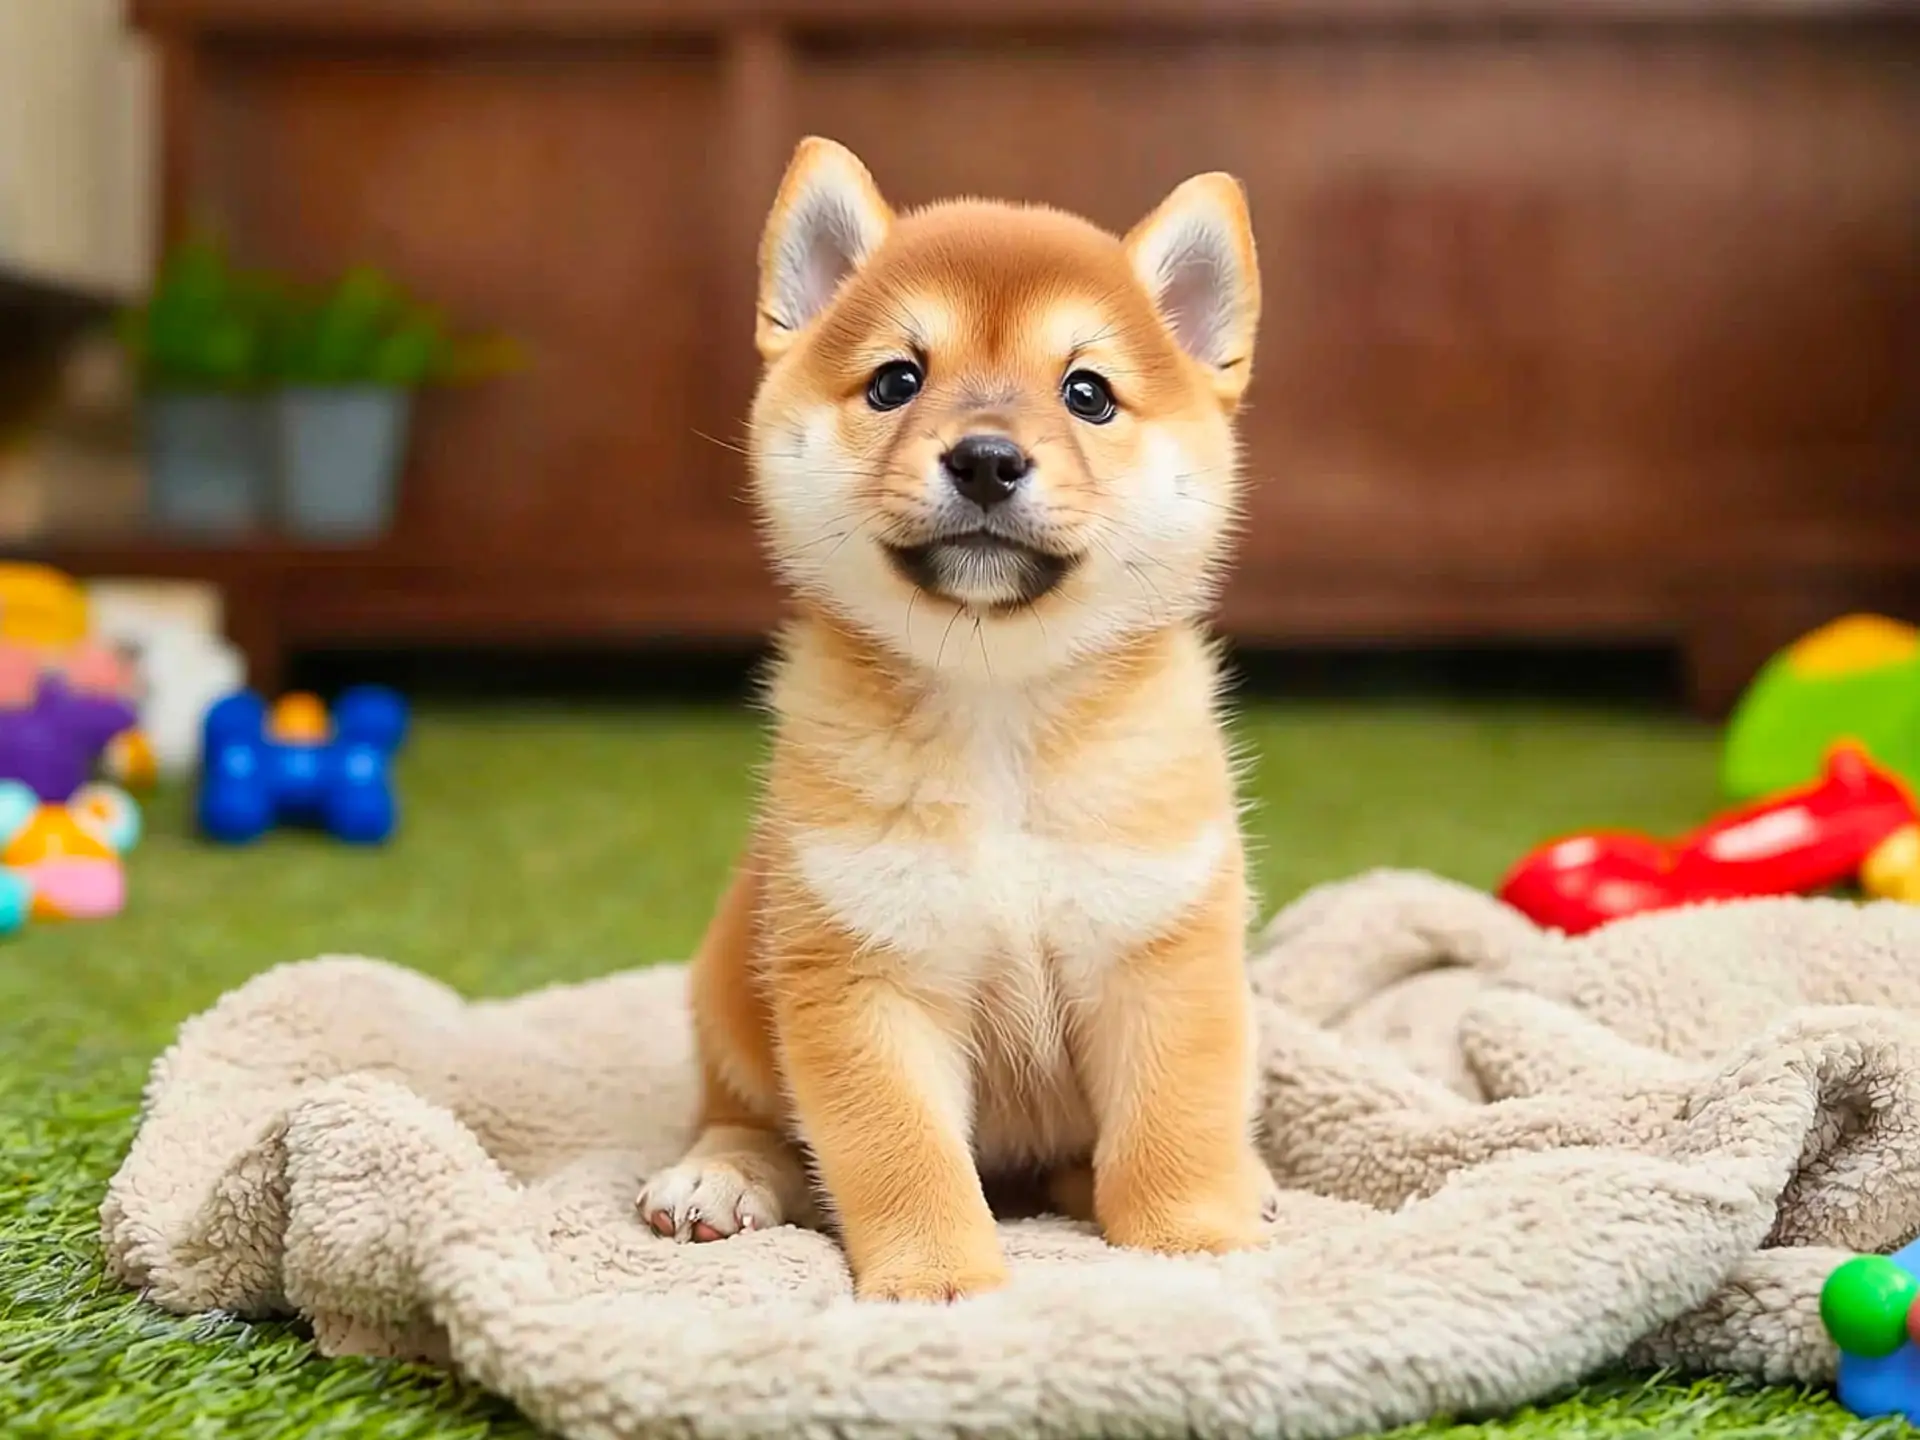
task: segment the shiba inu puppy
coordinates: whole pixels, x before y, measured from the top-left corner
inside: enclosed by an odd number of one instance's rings
[[[659,1234],[705,1242],[806,1217],[816,1192],[838,1225],[861,1297],[941,1301],[993,1288],[1006,1278],[981,1174],[1043,1175],[1057,1204],[1096,1219],[1112,1243],[1162,1252],[1221,1252],[1258,1243],[1271,1182],[1253,1147],[1254,1041],[1242,948],[1249,907],[1232,769],[1218,718],[1216,664],[1202,632],[1238,509],[1233,414],[1248,382],[1260,299],[1254,244],[1239,184],[1218,173],[1187,180],[1123,239],[1050,209],[958,200],[895,216],[854,154],[813,138],[798,146],[762,242],[757,343],[766,365],[750,423],[753,489],[769,550],[796,604],[771,684],[775,745],[750,848],[693,965],[692,990],[704,1082],[702,1132],[681,1162],[649,1178],[637,1205]]]

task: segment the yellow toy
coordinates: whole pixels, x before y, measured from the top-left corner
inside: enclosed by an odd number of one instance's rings
[[[110,740],[102,757],[102,767],[109,778],[130,790],[139,791],[151,790],[158,784],[159,776],[158,760],[152,742],[143,730],[134,729],[121,732]]]
[[[267,732],[275,740],[290,744],[325,744],[331,737],[332,724],[325,703],[316,695],[305,692],[294,692],[283,696],[272,706],[268,717]]]
[[[85,592],[75,580],[50,566],[0,561],[0,640],[48,650],[65,650],[87,639],[90,629],[89,610]]]
[[[1861,888],[1872,897],[1920,904],[1920,826],[1909,826],[1897,830],[1871,852],[1860,873]]]

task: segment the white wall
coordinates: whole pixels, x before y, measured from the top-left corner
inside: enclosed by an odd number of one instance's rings
[[[0,268],[52,282],[125,294],[141,288],[150,270],[156,151],[152,67],[144,46],[124,26],[122,0],[0,0]]]

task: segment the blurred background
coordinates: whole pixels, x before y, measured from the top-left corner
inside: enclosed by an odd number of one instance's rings
[[[1261,241],[1269,308],[1246,433],[1253,520],[1221,623],[1250,655],[1397,653],[1556,683],[1623,664],[1673,702],[1721,711],[1774,647],[1846,608],[1913,609],[1920,559],[1920,39],[1909,4],[1717,0],[984,1],[908,12],[853,0],[136,0],[0,0],[0,524],[5,544],[92,576],[181,578],[211,584],[258,683],[276,689],[311,655],[536,657],[750,652],[778,611],[744,509],[737,441],[751,385],[751,259],[762,214],[794,139],[818,131],[853,145],[897,204],[968,191],[1049,201],[1123,228],[1191,171],[1226,167],[1246,180]],[[129,366],[114,308],[151,298]]]
[[[674,699],[738,705],[780,605],[755,543],[737,447],[752,385],[753,254],[766,206],[795,139],[822,132],[854,146],[898,205],[966,192],[1052,202],[1122,230],[1188,173],[1225,167],[1245,179],[1261,244],[1268,312],[1245,431],[1251,523],[1219,616],[1250,704],[1344,698],[1382,715],[1438,694],[1719,719],[1779,647],[1847,612],[1920,619],[1920,25],[1911,4],[1796,0],[992,0],[912,10],[835,0],[0,0],[0,552],[53,565],[91,593],[116,644],[185,624],[225,638],[264,695],[379,679],[421,700]]]

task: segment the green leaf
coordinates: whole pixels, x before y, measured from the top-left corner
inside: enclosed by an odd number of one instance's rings
[[[370,369],[370,377],[375,383],[389,387],[412,388],[428,383],[443,345],[442,331],[429,320],[417,320],[386,335],[375,352]]]
[[[163,257],[148,303],[121,316],[121,335],[145,385],[161,389],[243,389],[262,382],[262,330],[265,314],[256,283],[232,270],[224,245],[208,232],[193,234]]]
[[[316,387],[372,385],[394,388],[469,383],[520,367],[519,348],[500,338],[458,338],[440,312],[413,299],[399,282],[372,265],[354,265],[323,287],[299,286],[277,275],[235,269],[219,236],[204,228],[187,237],[163,258],[148,302],[121,316],[120,337],[147,387],[167,389],[243,389],[269,385]]]

